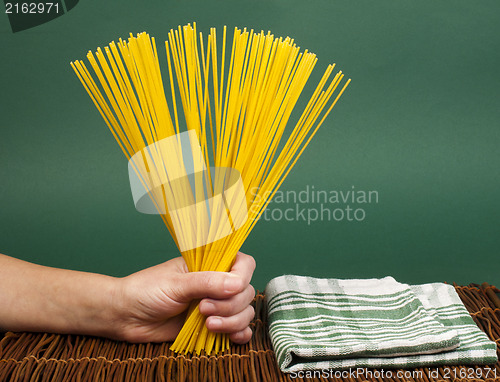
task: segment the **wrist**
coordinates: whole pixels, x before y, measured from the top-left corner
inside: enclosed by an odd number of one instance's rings
[[[104,328],[105,333],[101,335],[107,337],[117,340],[124,341],[137,342],[135,337],[134,330],[140,320],[134,313],[135,302],[139,299],[134,293],[142,287],[138,285],[129,276],[122,278],[113,278],[109,286],[107,304],[102,316],[106,325]]]
[[[94,325],[90,329],[90,334],[110,338],[117,340],[124,340],[124,329],[125,305],[126,307],[124,288],[124,278],[108,277],[101,289],[99,298],[95,300],[97,302],[94,308],[89,311],[93,318],[90,320]]]
[[[54,320],[53,332],[99,336],[117,339],[119,338],[119,322],[121,310],[121,279],[98,274],[75,272],[61,274],[61,278],[57,283],[67,284],[67,288],[58,288],[60,293],[51,293],[54,297],[54,306],[47,312],[49,316],[58,316],[60,320]]]

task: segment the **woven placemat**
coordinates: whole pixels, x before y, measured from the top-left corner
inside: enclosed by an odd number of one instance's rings
[[[133,344],[86,336],[49,334],[45,333],[6,333],[0,341],[0,381],[198,381],[253,381],[383,381],[489,381],[500,380],[500,362],[490,366],[457,366],[395,370],[374,369],[343,371],[326,371],[315,376],[310,374],[295,378],[290,374],[284,374],[279,370],[267,331],[264,296],[258,293],[254,302],[256,316],[251,325],[255,333],[247,345],[233,345],[230,351],[216,356],[186,356],[178,355],[169,350],[171,343],[151,344]],[[500,292],[496,287],[485,284],[454,287],[476,323],[497,345],[497,355],[500,350],[500,300],[496,294]]]

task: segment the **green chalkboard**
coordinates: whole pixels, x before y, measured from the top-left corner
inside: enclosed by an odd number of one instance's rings
[[[142,215],[135,210],[129,188],[127,162],[68,62],[84,58],[87,52],[136,32],[147,31],[162,43],[170,29],[196,20],[199,31],[208,32],[209,27],[246,27],[295,38],[296,44],[317,54],[319,60],[303,95],[310,95],[327,65],[333,61],[353,82],[285,182],[279,197],[270,205],[266,216],[258,223],[242,249],[258,260],[253,284],[261,290],[272,277],[287,273],[336,278],[367,278],[391,275],[400,281],[410,283],[445,281],[463,284],[486,281],[500,286],[500,203],[498,198],[500,186],[500,70],[499,1],[319,0],[222,1],[208,0],[142,2],[137,1],[105,2],[90,0],[73,2],[64,15],[14,34],[7,15],[0,16],[0,108],[0,253],[46,265],[122,276],[179,255],[172,239],[158,216]]]

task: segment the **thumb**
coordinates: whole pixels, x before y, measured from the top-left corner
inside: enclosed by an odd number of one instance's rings
[[[218,299],[224,299],[232,296],[244,290],[245,288],[244,281],[240,276],[226,272],[204,271],[206,272],[190,272],[183,274],[176,289],[178,298],[183,302],[188,302],[195,299],[211,298]]]

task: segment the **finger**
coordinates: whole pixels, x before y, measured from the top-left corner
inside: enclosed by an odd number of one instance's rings
[[[238,344],[244,344],[250,341],[251,338],[253,333],[250,327],[247,326],[244,330],[235,333],[231,333],[229,337],[230,337],[231,341]]]
[[[213,299],[225,299],[235,295],[243,291],[247,287],[243,279],[238,275],[225,272],[191,272],[177,275],[177,280],[171,288],[172,292],[172,298],[179,302],[188,302],[194,299],[212,298]]]
[[[244,310],[249,305],[250,305],[255,295],[255,289],[249,284],[244,291],[233,296],[227,299],[220,300],[212,299],[203,299],[200,303],[199,309],[202,314],[206,316],[214,315],[228,317],[236,314]]]
[[[251,280],[254,271],[256,267],[256,263],[254,258],[241,252],[238,252],[234,263],[231,269],[230,273],[240,276],[244,281],[245,284],[249,284]]]
[[[243,311],[235,315],[229,317],[213,316],[209,316],[206,320],[206,325],[209,330],[213,332],[233,333],[241,331],[245,329],[249,324],[253,318],[255,314],[254,308],[252,306],[248,306]]]

